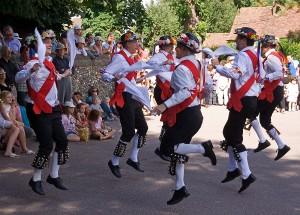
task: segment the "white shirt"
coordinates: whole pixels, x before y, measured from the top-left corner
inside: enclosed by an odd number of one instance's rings
[[[252,61],[245,51],[248,50],[252,51],[257,57],[257,52],[253,46],[249,46],[238,52],[235,58],[232,68],[227,68],[218,64],[216,67],[217,72],[226,77],[231,78],[235,85],[236,90],[240,89],[249,79],[253,74],[254,73]],[[258,83],[254,82],[254,84],[253,84],[245,95],[246,96],[258,96],[260,92],[260,87]],[[260,69],[260,77],[262,80],[265,76],[265,72],[263,68],[262,61],[261,57],[259,63]],[[238,73],[236,70],[237,68],[239,71]]]
[[[174,92],[170,98],[164,102],[164,103],[168,109],[169,108],[181,103],[192,95],[192,89],[193,91],[196,87],[196,83],[192,73],[187,67],[183,65],[179,65],[174,72],[171,79],[171,86],[174,91]],[[199,61],[197,61],[194,55],[190,55],[184,57],[180,59],[180,62],[184,60],[188,60],[192,61],[194,65],[196,65],[200,73],[200,66]],[[200,101],[198,97],[195,97],[194,101],[188,107],[192,107],[200,104]],[[200,78],[202,78],[201,75]]]
[[[276,50],[274,49],[270,49],[270,50],[266,52],[265,57],[266,55],[266,59],[263,65],[266,73],[266,79],[271,81],[281,79],[283,78],[283,67],[282,63],[278,57],[270,54]],[[281,86],[283,86],[283,82],[281,80],[279,84]]]
[[[17,73],[15,79],[16,83],[24,83],[28,80],[31,87],[34,91],[38,92],[41,88],[48,77],[50,72],[49,71],[43,64],[41,68],[37,71],[32,73],[28,70],[22,70]],[[56,83],[55,81],[54,83],[47,95],[45,99],[48,104],[52,107],[53,107],[59,104],[58,97],[58,93]],[[29,97],[25,100],[28,102],[33,104],[34,103]]]

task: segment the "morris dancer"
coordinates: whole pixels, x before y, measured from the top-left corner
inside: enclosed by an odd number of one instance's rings
[[[265,129],[272,139],[274,139],[278,147],[277,154],[274,160],[278,160],[284,156],[290,149],[290,147],[286,145],[279,135],[280,133],[271,123],[271,118],[274,111],[277,106],[283,98],[284,90],[282,79],[283,77],[283,68],[284,56],[279,52],[275,51],[276,45],[276,40],[274,35],[265,35],[261,42],[262,42],[262,52],[265,56],[263,63],[266,74],[263,88],[259,96],[258,101],[258,111],[260,122],[255,118],[251,119],[251,125],[254,129],[258,136],[260,140],[258,146],[253,152],[258,152],[263,150],[271,145],[269,141],[265,137],[261,128],[261,124],[264,129]]]
[[[162,142],[161,147],[162,153],[171,157],[171,163],[169,171],[171,175],[176,175],[176,188],[172,198],[166,203],[172,205],[178,203],[190,195],[185,187],[184,178],[184,163],[186,163],[188,159],[187,154],[194,153],[200,153],[209,158],[212,164],[216,166],[216,159],[211,141],[207,141],[200,144],[190,144],[192,138],[199,130],[202,124],[203,117],[200,108],[200,94],[203,84],[203,73],[201,72],[201,67],[200,62],[196,60],[195,54],[200,52],[200,43],[196,36],[190,33],[186,33],[181,35],[177,41],[176,56],[180,61],[172,76],[171,83],[172,93],[167,100],[153,109],[153,113],[162,113],[162,121],[168,125],[168,128],[162,138]]]
[[[133,71],[125,73],[121,71],[135,63],[133,56],[137,52],[138,44],[137,35],[130,31],[129,31],[121,36],[121,43],[124,48],[118,53],[113,56],[111,63],[107,66],[103,75],[104,79],[117,80],[114,95],[110,101],[110,105],[115,104],[120,116],[120,121],[122,128],[122,134],[118,143],[116,146],[111,160],[109,160],[108,165],[111,171],[116,177],[121,178],[121,174],[119,164],[120,157],[125,155],[127,144],[132,141],[132,148],[130,157],[127,161],[128,166],[129,165],[139,172],[144,172],[140,167],[140,163],[138,159],[138,153],[140,149],[146,142],[146,135],[148,128],[142,109],[144,103],[150,108],[149,96],[144,91],[144,98],[141,92],[141,88],[136,86],[135,80],[137,76],[137,72]],[[134,130],[137,129],[137,132]]]
[[[34,168],[34,173],[29,183],[29,185],[36,194],[45,195],[42,185],[42,170],[47,166],[53,147],[53,140],[56,144],[53,154],[53,157],[50,168],[50,173],[47,179],[47,183],[54,185],[57,189],[66,190],[68,189],[63,185],[62,180],[59,176],[59,166],[65,164],[69,157],[68,143],[61,120],[61,109],[59,105],[57,88],[55,80],[60,76],[56,74],[55,67],[50,60],[50,56],[52,47],[50,37],[47,36],[46,32],[43,33],[43,41],[36,29],[35,33],[38,40],[38,50],[39,60],[31,60],[25,65],[25,69],[16,74],[16,83],[27,82],[29,98],[28,99],[27,112],[30,123],[36,134],[39,142],[39,149],[32,164]]]
[[[231,78],[231,95],[227,106],[229,110],[229,116],[224,128],[223,132],[225,139],[222,146],[224,150],[228,152],[229,156],[229,160],[228,171],[226,176],[222,183],[228,182],[242,175],[242,185],[238,192],[241,192],[248,188],[250,184],[254,182],[256,178],[254,176],[251,172],[248,163],[246,147],[243,144],[243,129],[246,119],[255,117],[257,106],[257,99],[259,92],[259,85],[255,82],[259,75],[258,72],[259,70],[262,77],[264,73],[261,62],[257,56],[257,54],[253,46],[257,36],[255,30],[247,27],[235,29],[235,34],[237,34],[236,43],[237,48],[239,51],[234,61],[232,68],[227,68],[223,66],[219,65],[219,61],[217,59],[213,59],[213,64],[216,68],[217,72],[226,77]]]

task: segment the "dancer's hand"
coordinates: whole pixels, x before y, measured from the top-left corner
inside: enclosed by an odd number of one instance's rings
[[[151,112],[154,114],[158,115],[162,113],[167,109],[166,105],[162,103],[162,104],[159,105],[153,108],[153,110]]]

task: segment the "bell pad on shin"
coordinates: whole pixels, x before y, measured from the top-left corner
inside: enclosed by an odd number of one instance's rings
[[[146,146],[146,136],[144,135],[145,136],[138,135],[138,143],[137,147],[140,148],[142,148],[145,144]]]
[[[126,152],[126,148],[127,144],[123,142],[119,141],[114,150],[114,153],[113,153],[115,156],[122,157],[124,156]]]
[[[42,153],[38,153],[35,157],[32,163],[32,167],[39,169],[44,169],[47,165],[48,167],[49,157],[49,156],[41,154]]]
[[[57,152],[58,154],[58,165],[64,165],[70,157],[70,155],[69,146],[67,146],[65,150],[61,150]]]
[[[169,174],[173,176],[176,175],[176,165],[177,163],[182,164],[187,163],[189,158],[188,156],[181,154],[175,153],[173,153],[170,155],[171,159],[169,169]]]

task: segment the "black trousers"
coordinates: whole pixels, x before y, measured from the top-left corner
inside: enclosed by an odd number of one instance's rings
[[[280,103],[283,98],[284,93],[284,89],[283,86],[277,86],[273,92],[273,99],[272,103],[271,103],[266,100],[258,100],[258,105],[257,116],[259,113],[260,124],[261,122],[262,127],[268,131],[275,127],[271,124],[271,118],[273,113],[275,109]]]
[[[238,152],[242,152],[247,150],[243,144],[242,145],[243,139],[243,128],[248,117],[250,119],[256,116],[257,104],[257,98],[256,96],[250,97],[243,97],[241,101],[243,106],[242,110],[239,112],[235,111],[234,109],[230,109],[228,119],[225,125],[223,130],[223,134],[228,145],[232,146],[236,148]]]
[[[174,152],[174,146],[181,143],[189,144],[191,141],[193,136],[198,132],[201,127],[203,121],[203,117],[200,108],[200,106],[196,106],[192,107],[189,107],[184,110],[176,115],[176,123],[173,127],[168,127],[165,133],[162,138],[161,146],[160,148],[162,153],[166,155],[169,155]]]
[[[133,99],[132,100],[132,95],[126,92],[123,92],[123,96],[125,104],[123,108],[117,107],[117,109],[119,113],[121,126],[122,128],[122,134],[120,138],[120,140],[126,142],[130,142],[131,140],[135,134],[135,129],[137,129],[137,133],[141,136],[145,136],[148,130],[148,126],[145,119],[142,109],[143,105],[139,102]]]
[[[30,124],[37,136],[39,143],[39,149],[37,155],[44,156],[48,158],[53,148],[53,142],[57,143],[56,144],[55,149],[56,152],[65,152],[67,149],[68,143],[66,135],[64,131],[64,128],[62,124],[61,115],[61,110],[59,106],[54,107],[52,113],[48,114],[42,113],[37,115],[33,111],[33,105],[28,103],[26,109]]]

